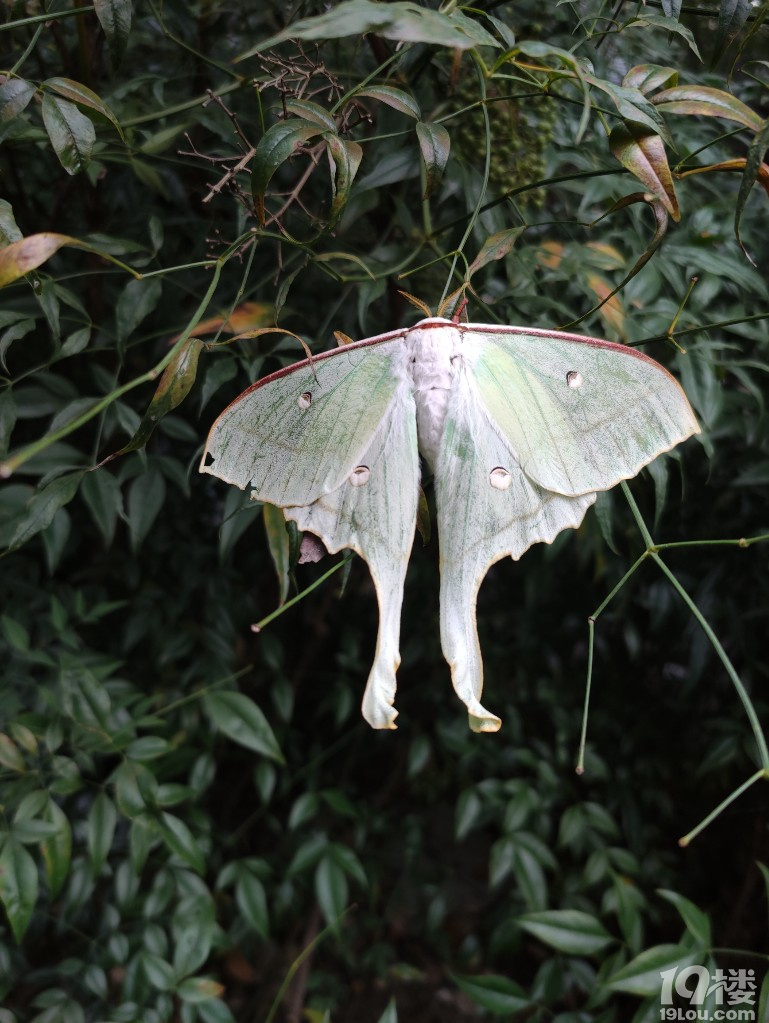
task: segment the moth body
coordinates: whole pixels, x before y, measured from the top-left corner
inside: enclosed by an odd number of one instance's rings
[[[419,325],[407,335],[405,342],[409,357],[409,366],[416,412],[419,451],[432,471],[436,470],[439,449],[447,413],[451,388],[460,363],[461,334],[449,321],[436,327],[423,327]]]

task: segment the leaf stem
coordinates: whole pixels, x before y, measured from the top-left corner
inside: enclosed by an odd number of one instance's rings
[[[332,575],[350,561],[352,554],[345,556],[330,569],[320,577],[299,593],[259,621],[251,626],[252,631],[259,632],[267,625],[276,619],[287,610],[299,602],[311,592],[322,584]]]

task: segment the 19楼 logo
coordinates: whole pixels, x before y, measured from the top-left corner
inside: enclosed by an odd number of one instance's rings
[[[755,1003],[756,989],[753,969],[716,969],[712,976],[704,966],[694,965],[680,969],[676,967],[661,973],[660,1020],[752,1021],[756,1019]],[[681,999],[688,1000],[689,1008],[673,1007],[674,991]]]

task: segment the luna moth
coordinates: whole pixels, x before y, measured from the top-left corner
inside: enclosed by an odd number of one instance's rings
[[[394,728],[401,609],[406,571],[415,531],[420,480],[420,454],[434,477],[440,556],[440,632],[455,691],[466,706],[473,731],[497,731],[501,720],[481,704],[483,670],[475,614],[478,590],[490,566],[507,555],[516,561],[534,542],[551,542],[564,529],[578,527],[597,494],[634,475],[655,458],[700,430],[682,387],[666,369],[639,351],[623,345],[557,331],[482,324],[461,324],[433,317],[411,326],[348,344],[274,372],[251,386],[223,411],[210,430],[200,469],[242,489],[252,486],[252,498],[281,507],[299,529],[317,535],[332,554],[349,547],[367,561],[378,599],[379,623],[375,655],[362,703],[362,715],[375,728]]]

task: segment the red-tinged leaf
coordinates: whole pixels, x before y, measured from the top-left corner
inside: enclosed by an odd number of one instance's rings
[[[8,836],[0,852],[0,902],[3,906],[16,942],[20,943],[28,927],[37,899],[39,882],[37,868],[29,852],[18,842],[12,836]]]
[[[342,139],[336,134],[326,133],[324,137],[328,147],[327,151],[331,168],[333,198],[328,220],[327,229],[335,224],[343,211],[348,199],[352,184],[362,159],[363,151],[361,146],[356,142]]]
[[[20,239],[0,250],[0,287],[3,287],[38,267],[63,246],[78,244],[76,240],[68,236],[50,232],[43,232]]]
[[[742,241],[740,233],[740,223],[747,200],[754,183],[758,179],[763,178],[762,183],[766,189],[766,172],[762,172],[766,165],[762,161],[769,144],[769,117],[757,133],[749,148],[741,181],[735,209],[735,234],[740,246],[750,262],[756,265],[754,260],[747,251]]]
[[[154,395],[136,431],[126,445],[103,460],[99,465],[104,465],[116,457],[144,447],[152,434],[158,422],[185,399],[196,379],[199,357],[204,344],[196,338],[190,337],[181,347],[162,374]]]
[[[269,549],[278,579],[279,589],[279,606],[284,603],[288,594],[289,582],[289,537],[286,527],[286,522],[282,508],[264,503],[263,508],[263,517]]]
[[[422,158],[426,169],[426,186],[423,198],[427,199],[434,193],[442,177],[450,152],[450,137],[448,132],[441,124],[419,121],[416,126],[416,130]]]
[[[203,977],[189,977],[182,981],[176,988],[176,993],[183,1001],[194,1004],[207,1001],[213,998],[217,998],[225,992],[224,985],[214,980]]]
[[[651,101],[657,109],[667,113],[722,117],[737,122],[754,131],[759,131],[763,124],[762,118],[744,103],[729,93],[712,87],[696,85],[683,85],[667,89],[651,97]]]
[[[268,130],[257,145],[252,165],[251,186],[259,221],[263,226],[265,219],[264,199],[267,186],[277,168],[293,154],[297,145],[321,134],[325,129],[316,122],[293,118],[276,123]]]
[[[668,223],[668,214],[660,199],[650,193],[633,193],[617,201],[603,216],[607,216],[616,211],[639,202],[644,203],[650,207],[655,217],[655,232],[652,239],[645,250],[622,280],[592,311],[597,311],[626,285],[628,281],[632,279],[649,260],[660,244],[666,232]]]
[[[711,66],[715,65],[737,36],[745,23],[753,7],[751,0],[720,0],[718,17],[713,52],[711,59]]]
[[[645,95],[662,88],[675,86],[678,81],[678,70],[653,64],[643,64],[631,68],[624,77],[622,84],[627,87],[636,88]]]
[[[618,337],[622,339],[626,336],[625,327],[625,312],[619,297],[606,279],[597,274],[587,274],[586,283],[600,301],[599,313],[608,326],[613,330]]]
[[[355,92],[353,99],[362,96],[372,98],[384,103],[396,110],[419,121],[422,117],[419,105],[411,95],[400,89],[388,86],[371,86]]]
[[[43,120],[51,143],[62,166],[68,174],[73,175],[84,170],[90,161],[92,149],[96,138],[93,124],[71,101],[45,93],[42,103]]]
[[[630,170],[649,191],[656,195],[676,222],[680,221],[680,211],[663,141],[660,136],[636,125],[618,125],[612,130],[609,140],[610,150],[623,166]]]
[[[113,62],[117,65],[121,60],[126,47],[131,28],[132,14],[132,0],[93,0],[95,13],[105,34]]]
[[[107,105],[95,92],[83,85],[73,80],[60,77],[54,77],[43,82],[42,89],[46,92],[53,92],[71,102],[91,109],[109,121],[123,138],[122,129],[115,115]]]
[[[0,123],[10,121],[21,113],[26,107],[35,93],[36,89],[34,85],[20,78],[8,78],[0,87]]]
[[[497,232],[487,238],[478,254],[471,264],[468,270],[468,278],[490,262],[504,258],[513,248],[518,238],[523,231],[523,226]]]

